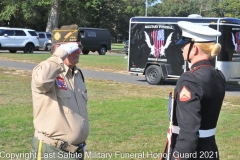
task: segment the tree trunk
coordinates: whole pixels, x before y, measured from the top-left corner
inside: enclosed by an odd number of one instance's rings
[[[60,0],[54,0],[51,10],[49,14],[48,21],[46,29],[46,32],[52,32],[53,29],[57,27],[58,27],[59,12],[60,10]]]

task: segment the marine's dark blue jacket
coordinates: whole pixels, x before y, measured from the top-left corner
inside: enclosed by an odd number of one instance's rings
[[[214,68],[211,64],[210,60],[202,60],[192,65],[190,70],[182,74],[178,81],[176,86],[174,90],[174,100],[173,121],[173,125],[180,127],[179,134],[173,134],[171,144],[171,159],[179,158],[180,159],[209,159],[214,160],[219,159],[218,149],[215,140],[215,136],[205,137],[204,138],[199,135],[200,131],[204,132],[216,128],[217,123],[223,101],[225,94],[225,89],[226,81],[222,72]]]

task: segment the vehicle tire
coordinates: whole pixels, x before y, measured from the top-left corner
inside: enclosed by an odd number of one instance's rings
[[[50,51],[51,49],[51,44],[47,44],[45,48],[45,51]]]
[[[28,45],[27,43],[24,49],[24,53],[33,53],[34,49],[35,48],[33,44],[28,43]]]
[[[88,55],[89,51],[85,51],[87,50],[81,52],[85,55]]]
[[[162,79],[162,71],[160,67],[156,65],[151,65],[146,69],[145,78],[149,84],[154,85],[156,85],[160,83]]]
[[[100,56],[101,55],[105,55],[106,53],[106,47],[105,46],[101,46],[98,52]]]
[[[16,50],[9,50],[10,53],[16,53],[18,51]]]

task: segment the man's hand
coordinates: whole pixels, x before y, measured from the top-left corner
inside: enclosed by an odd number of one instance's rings
[[[67,51],[68,54],[70,55],[70,54],[78,49],[79,49],[78,44],[76,43],[65,43],[67,44],[62,44],[57,48],[65,49],[63,50]]]

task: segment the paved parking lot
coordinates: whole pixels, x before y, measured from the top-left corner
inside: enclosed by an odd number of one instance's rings
[[[145,79],[145,77],[143,76],[134,76],[129,74],[125,74],[106,72],[102,71],[86,70],[82,70],[85,77],[88,78],[102,79],[111,80],[119,82],[129,83],[133,84],[144,85],[149,85]],[[10,61],[0,60],[0,66],[5,67],[15,68],[27,70],[32,70],[36,65],[36,64],[21,62],[14,62]],[[240,85],[232,85],[228,84],[226,89],[226,93],[227,95],[236,96],[240,96]],[[169,87],[174,88],[176,84],[176,80],[167,80],[169,81],[164,81],[163,84],[155,86],[158,87]]]

